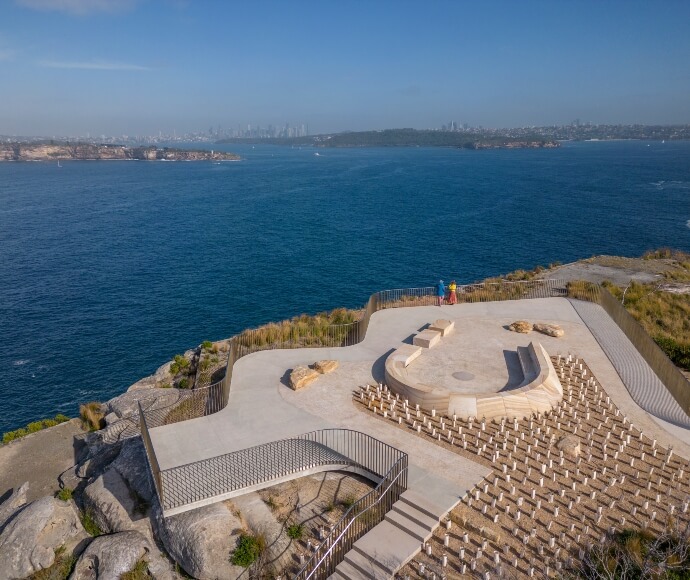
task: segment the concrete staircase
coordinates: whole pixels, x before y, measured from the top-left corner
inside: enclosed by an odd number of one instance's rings
[[[382,522],[358,540],[346,555],[344,561],[339,564],[329,580],[382,580],[390,578],[420,551],[422,543],[430,538],[434,529],[439,525],[441,519],[448,511],[448,507],[441,507],[415,491],[409,490],[401,495],[400,500],[395,503]]]

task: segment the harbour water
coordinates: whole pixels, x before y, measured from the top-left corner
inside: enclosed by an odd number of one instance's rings
[[[101,162],[0,163],[0,368],[0,433],[58,412],[75,415],[78,403],[113,397],[175,355],[206,340],[220,339],[265,322],[342,306],[359,307],[377,289],[431,285],[441,277],[462,283],[554,261],[568,262],[595,254],[639,255],[646,250],[667,245],[690,251],[690,142],[622,142],[566,143],[556,150],[354,149],[297,149],[269,146],[226,146],[244,156],[242,161],[225,163]]]

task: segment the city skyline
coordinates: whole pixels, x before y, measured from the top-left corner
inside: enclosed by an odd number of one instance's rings
[[[451,119],[474,126],[503,127],[565,125],[579,118],[595,124],[681,124],[690,122],[690,40],[683,27],[690,18],[690,3],[670,0],[659,5],[641,2],[489,2],[479,5],[438,0],[422,7],[412,2],[378,2],[366,7],[353,1],[330,4],[303,1],[289,6],[267,1],[249,6],[231,3],[148,0],[15,0],[2,3],[0,25],[0,135],[129,135],[183,134],[209,127],[290,127],[313,134],[404,127],[420,129],[439,128]]]

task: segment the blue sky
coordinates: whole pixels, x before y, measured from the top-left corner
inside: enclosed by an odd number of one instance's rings
[[[0,0],[0,134],[51,135],[183,133],[218,126],[309,123],[310,133],[399,127],[434,128],[451,121],[491,127],[564,124],[577,118],[596,123],[690,123],[690,0],[633,1],[499,1],[268,0]]]

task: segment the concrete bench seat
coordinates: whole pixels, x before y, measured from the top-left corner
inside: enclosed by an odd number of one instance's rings
[[[454,331],[455,322],[442,319],[437,320],[429,326],[429,330],[433,330],[441,333],[441,337],[446,337]]]
[[[440,341],[442,335],[440,331],[430,329],[426,329],[415,335],[413,339],[413,344],[420,347],[425,348],[432,348],[437,345]]]
[[[408,366],[413,361],[422,354],[422,348],[419,346],[409,345],[405,344],[395,350],[388,358],[395,363],[401,363],[403,368]]]

